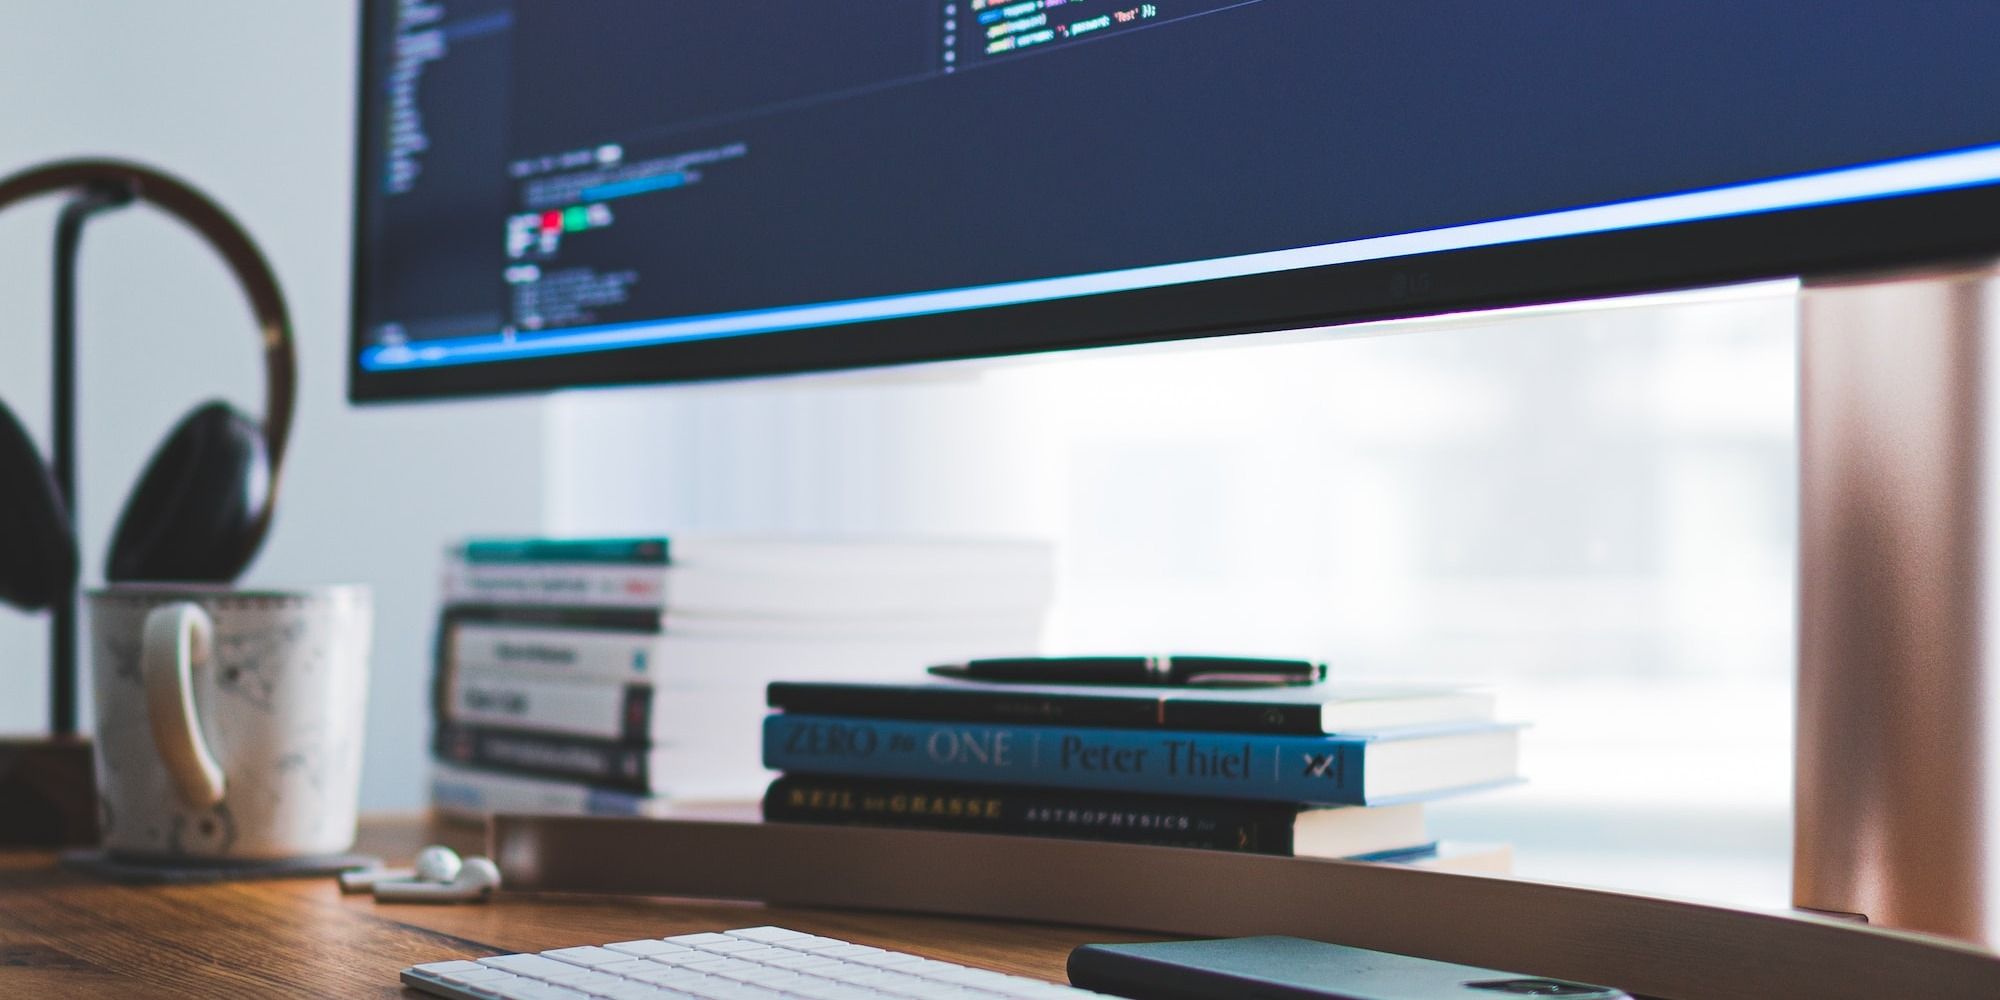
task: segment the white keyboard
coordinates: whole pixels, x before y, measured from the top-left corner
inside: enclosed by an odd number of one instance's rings
[[[400,973],[403,984],[441,996],[474,1000],[766,1000],[867,1000],[871,998],[936,998],[954,1000],[1030,1000],[1103,996],[1066,986],[948,963],[776,927],[769,926],[641,940],[413,966]]]

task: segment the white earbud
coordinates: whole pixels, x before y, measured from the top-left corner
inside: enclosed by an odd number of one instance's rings
[[[453,881],[459,874],[462,863],[458,855],[447,847],[433,845],[423,849],[418,855],[413,868],[390,868],[364,869],[342,872],[338,877],[341,890],[345,893],[358,893],[371,891],[378,884],[392,880],[446,883]]]
[[[426,854],[435,849],[449,856],[449,864],[433,867],[434,872],[448,867],[453,870],[452,877],[447,881],[415,879],[377,881],[372,888],[378,902],[457,902],[483,900],[499,887],[501,879],[497,866],[489,859],[482,857],[467,858],[461,863],[456,855],[443,848],[426,849]],[[420,854],[418,868],[422,868],[423,858]]]
[[[455,880],[460,874],[463,864],[458,854],[451,849],[440,845],[431,845],[421,850],[415,860],[415,877],[418,881],[443,883]]]

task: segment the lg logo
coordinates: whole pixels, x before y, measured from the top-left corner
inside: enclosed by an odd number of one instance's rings
[[[1399,300],[1427,294],[1435,290],[1435,281],[1432,274],[1427,271],[1398,270],[1390,276],[1390,292],[1392,297]]]

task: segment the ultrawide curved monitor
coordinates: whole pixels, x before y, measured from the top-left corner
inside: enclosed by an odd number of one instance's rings
[[[1760,0],[1727,4],[1401,0],[871,0],[810,4],[787,0],[369,0],[362,23],[351,395],[374,399],[755,375],[1249,332],[1359,319],[1935,261],[2000,250],[2000,3]]]

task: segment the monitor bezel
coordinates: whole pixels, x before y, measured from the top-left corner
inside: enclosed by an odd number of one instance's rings
[[[1817,277],[1978,258],[2000,252],[2000,184],[1382,259],[963,311],[874,320],[832,326],[542,357],[394,371],[370,371],[361,364],[369,261],[363,208],[369,174],[368,101],[375,79],[361,57],[355,118],[350,309],[346,349],[349,400],[362,403],[544,392],[565,389],[693,382],[915,364],[1292,330],[1478,309],[1541,304],[1777,278]],[[359,44],[364,55],[376,16],[363,4]]]

